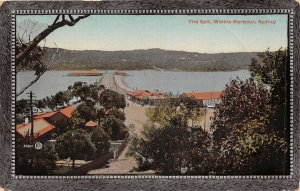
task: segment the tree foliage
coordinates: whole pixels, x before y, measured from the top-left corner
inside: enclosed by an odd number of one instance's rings
[[[198,109],[197,103],[192,100],[181,100],[180,106],[176,108],[168,105],[151,108],[147,112],[150,123],[144,131],[144,135],[140,138],[135,138],[131,148],[131,153],[138,161],[140,169],[153,169],[162,174],[180,174],[183,166],[187,169],[186,174],[248,175],[251,174],[263,175],[288,174],[289,161],[288,152],[288,130],[284,128],[286,124],[284,123],[288,85],[286,81],[287,72],[286,68],[288,59],[286,49],[273,52],[266,52],[258,55],[258,60],[253,59],[249,69],[251,74],[251,78],[243,81],[238,78],[231,80],[226,86],[221,95],[221,103],[217,105],[212,121],[211,128],[213,132],[213,136],[211,137],[201,130],[199,131],[188,131],[189,127],[186,125],[186,120],[201,116],[201,109]],[[180,117],[184,122],[178,120]],[[194,111],[195,107],[199,110]],[[200,145],[206,145],[202,148]],[[174,123],[174,118],[177,118]]]
[[[99,100],[100,104],[106,109],[116,108],[120,108],[124,109],[126,106],[125,96],[118,93],[114,91],[107,89],[105,89],[101,94]]]
[[[110,116],[112,116],[123,121],[125,121],[126,118],[124,112],[120,111],[120,109],[115,108],[113,109],[109,109],[106,113],[105,115]]]
[[[255,121],[250,121],[244,124],[241,124],[232,129],[220,142],[220,148],[215,150],[215,162],[214,171],[220,174],[232,174],[247,175],[252,174],[259,175],[263,175],[286,174],[284,173],[286,162],[284,159],[285,154],[287,151],[287,145],[284,139],[280,137],[273,131],[271,131],[263,127],[262,124],[259,124]]]
[[[222,94],[221,103],[217,106],[213,120],[212,127],[214,131],[213,135],[214,145],[214,158],[217,159],[213,170],[218,174],[286,174],[287,161],[285,156],[287,152],[287,144],[283,137],[278,134],[276,128],[272,128],[269,124],[272,123],[272,109],[274,104],[271,100],[271,96],[270,89],[265,85],[260,82],[256,82],[252,79],[242,81],[238,79],[233,79],[226,87]]]
[[[196,120],[197,121],[201,120],[204,115],[205,111],[204,108],[194,102],[180,101],[182,102],[178,105],[180,106],[176,106],[170,101],[165,101],[167,102],[163,104],[152,108],[148,108],[146,111],[146,115],[151,123],[163,125],[168,124],[170,120],[178,115],[183,115],[186,119],[194,121]]]
[[[56,139],[56,143],[55,147],[56,151],[57,152],[60,159],[65,159],[70,158],[73,162],[72,166],[74,167],[75,160],[87,160],[91,159],[94,154],[96,150],[96,149],[95,145],[91,142],[90,136],[84,131],[80,129],[75,129],[77,130],[71,130],[61,135]]]
[[[186,123],[186,119],[182,118],[182,116],[176,116],[169,121],[169,123],[161,127],[150,126],[146,127],[141,138],[135,138],[129,152],[138,160],[140,170],[152,169],[156,170],[157,173],[170,175],[189,174],[199,174],[203,175],[208,174],[211,166],[210,154],[211,142],[208,134],[202,130],[192,131],[188,127]]]
[[[26,100],[22,99],[16,102],[16,113],[18,114],[22,114],[30,111],[29,102]]]
[[[42,59],[45,53],[45,50],[39,46],[39,43],[44,40],[47,36],[57,29],[66,26],[73,26],[79,21],[89,16],[89,15],[78,16],[75,20],[72,15],[68,15],[68,19],[67,20],[66,15],[62,15],[58,14],[54,22],[32,39],[30,37],[31,33],[30,32],[28,41],[24,42],[22,38],[18,33],[18,37],[16,44],[16,56],[15,56],[17,72],[18,72],[24,69],[33,69],[35,72],[36,78],[28,84],[22,88],[18,93],[17,91],[17,96],[21,95],[27,89],[37,81],[38,81],[43,74],[50,68],[54,61],[55,57],[58,52],[58,48],[56,51],[51,60],[49,64],[47,65],[42,62]],[[34,29],[28,29],[32,31]]]
[[[16,145],[16,174],[21,175],[44,175],[51,174],[52,172],[55,168],[55,163],[57,159],[57,156],[54,149],[51,145],[47,144],[43,144],[43,145],[42,149],[38,150],[34,150],[31,152],[29,148],[25,148],[23,144],[29,144],[25,142],[18,140],[17,144]]]
[[[92,131],[91,136],[91,140],[92,142],[95,146],[96,147],[95,158],[99,157],[108,152],[110,147],[110,138],[108,134],[103,130],[103,127],[99,126],[98,126]]]
[[[222,93],[221,102],[216,108],[211,127],[214,131],[214,137],[215,141],[219,140],[237,124],[246,122],[250,120],[255,120],[259,123],[264,124],[266,123],[268,119],[267,117],[270,112],[270,95],[267,89],[260,83],[256,83],[254,80],[250,79],[243,81],[237,78],[229,82],[226,86]]]
[[[285,137],[288,142],[289,134],[289,128],[285,128],[286,124],[287,126],[285,119],[287,118],[286,114],[288,95],[289,86],[290,84],[288,78],[289,71],[288,66],[288,61],[289,61],[287,49],[281,50],[271,52],[273,51],[268,51],[258,54],[258,59],[253,59],[249,68],[250,73],[253,78],[269,87],[270,91],[271,112],[270,119],[270,123],[269,125],[273,128],[277,129],[279,133]]]
[[[122,120],[119,119],[113,116],[108,116],[103,119],[100,124],[102,126],[106,133],[108,133],[111,139],[114,140],[119,140],[124,139],[127,133],[127,129]]]

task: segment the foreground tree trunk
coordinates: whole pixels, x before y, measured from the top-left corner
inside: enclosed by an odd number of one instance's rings
[[[65,19],[65,15],[59,15],[58,15],[52,25],[48,26],[48,28],[43,31],[38,35],[31,41],[28,44],[28,45],[23,51],[16,55],[16,63],[20,63],[36,46],[51,33],[55,30],[66,25],[69,26],[73,26],[79,21],[89,16],[90,15],[86,15],[80,16],[75,19],[70,15],[68,15],[70,19],[70,21]],[[62,16],[62,21],[58,22],[57,21],[59,20],[60,16]]]
[[[72,16],[73,15],[68,15],[70,20],[66,20],[65,15],[57,15],[56,19],[55,20],[52,25],[48,26],[48,28],[43,31],[39,34],[31,41],[29,41],[27,45],[26,43],[26,48],[20,52],[16,55],[16,66],[20,65],[25,58],[29,56],[30,56],[30,52],[31,52],[37,47],[39,43],[55,30],[66,25],[69,26],[73,26],[79,21],[89,16],[89,15],[78,16],[75,20]],[[31,86],[37,81],[38,81],[43,74],[50,68],[54,61],[56,55],[58,51],[58,48],[57,50],[53,57],[51,61],[45,69],[44,71],[37,75],[37,77],[23,88],[17,93],[17,96],[21,95],[25,90]],[[60,18],[61,16],[61,21],[57,22]]]

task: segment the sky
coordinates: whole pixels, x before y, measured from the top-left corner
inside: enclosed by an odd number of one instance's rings
[[[204,53],[239,52],[257,52],[269,50],[276,50],[287,47],[287,15],[183,15],[100,15],[92,15],[80,21],[74,27],[65,26],[56,30],[48,36],[43,44],[49,47],[57,47],[72,50],[105,50],[109,51],[120,50],[129,50],[159,48],[169,50],[173,50]],[[21,36],[28,25],[28,19],[39,23],[35,30],[31,36],[35,36],[53,22],[56,16],[54,15],[20,15],[16,16],[17,32]],[[205,21],[222,20],[228,21],[239,20],[255,21],[257,24],[192,24],[190,20],[197,21],[201,20]],[[264,20],[275,21],[275,24],[260,24],[258,20]]]

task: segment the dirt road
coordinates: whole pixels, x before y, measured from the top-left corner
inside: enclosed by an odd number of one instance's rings
[[[127,154],[129,149],[130,143],[127,146],[117,159],[113,160],[110,160],[108,166],[102,168],[93,170],[88,172],[88,174],[130,174],[132,173],[137,174],[137,172],[132,172],[133,168],[137,167],[137,163],[135,159]],[[132,102],[132,101],[126,99],[126,103],[127,105],[124,111],[126,117],[125,124],[129,129],[130,136],[140,136],[143,129],[143,127],[147,120],[145,113],[146,111],[146,107]],[[101,81],[100,81],[99,85],[104,85],[105,87],[118,92],[122,94],[127,94],[126,88],[121,78],[114,79],[114,75],[112,73],[108,73],[103,76]],[[155,174],[151,171],[141,172],[141,173],[146,174]],[[117,86],[118,83],[118,88]]]

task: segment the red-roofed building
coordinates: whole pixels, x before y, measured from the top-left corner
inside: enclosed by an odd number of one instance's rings
[[[84,125],[87,127],[93,127],[97,126],[97,123],[93,121],[89,121]]]
[[[39,138],[45,138],[47,133],[48,136],[50,131],[51,132],[55,127],[42,118],[41,118],[33,121],[33,125],[34,139]],[[31,123],[24,123],[16,126],[17,137],[18,136],[24,138],[30,136],[31,130]]]
[[[157,105],[161,104],[166,98],[166,97],[165,93],[159,92],[151,92],[147,90],[135,90],[137,91],[130,92],[127,94],[129,99],[140,104],[144,104]]]
[[[73,106],[69,106],[67,107],[62,109],[54,113],[52,116],[45,118],[46,120],[57,127],[63,127],[63,128],[67,126],[68,125],[73,113],[74,112],[76,108]]]
[[[57,113],[58,112],[48,112],[46,113],[38,113],[34,114],[34,118],[36,119],[45,118],[49,118],[53,116],[53,115]]]
[[[68,118],[71,118],[72,115],[75,110],[75,107],[73,106],[69,106],[60,110],[59,111],[60,113],[64,115]]]
[[[184,93],[180,96],[185,97],[186,97],[190,98],[194,100],[199,104],[203,106],[210,107],[214,107],[218,104],[219,104],[221,100],[221,96],[222,92],[187,92],[189,93]]]

